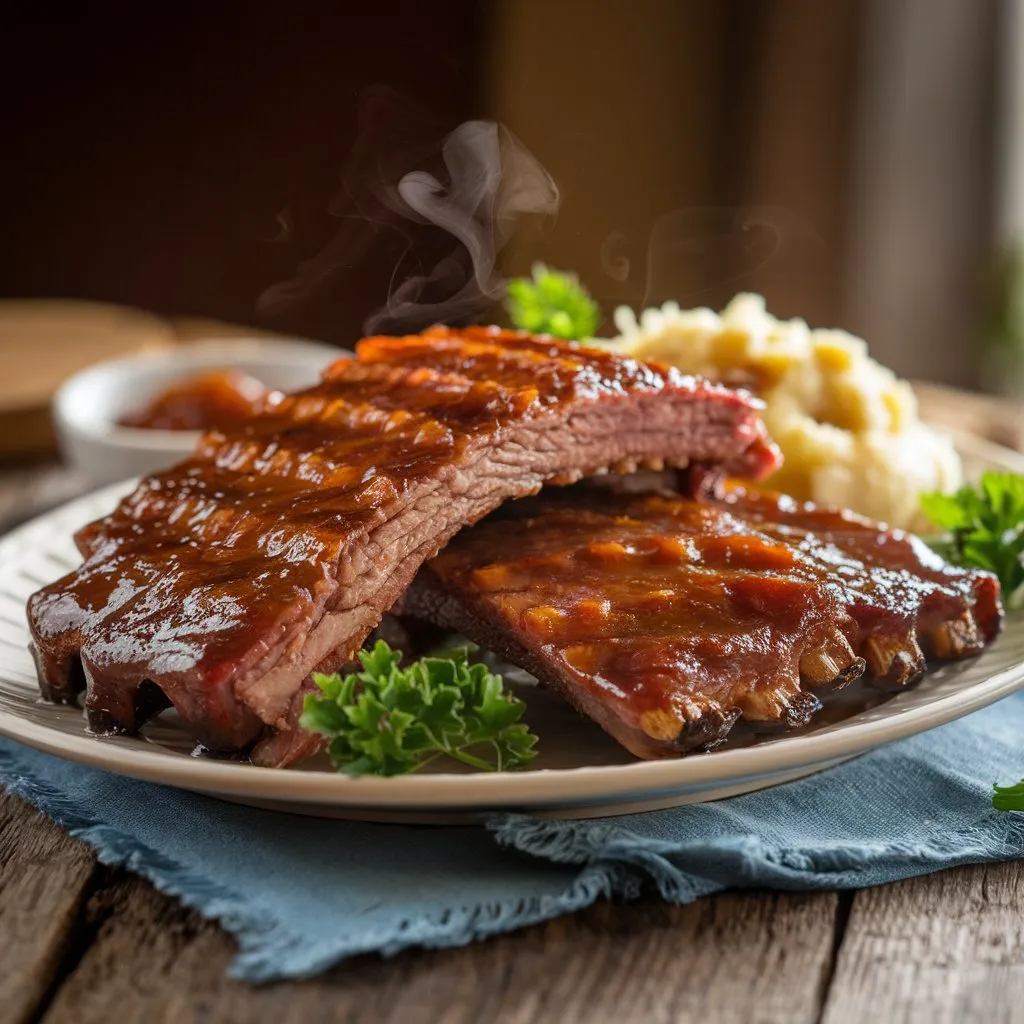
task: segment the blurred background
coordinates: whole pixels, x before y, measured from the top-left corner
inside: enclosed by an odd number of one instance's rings
[[[720,307],[740,289],[761,290],[775,314],[848,329],[869,339],[873,354],[904,375],[1020,398],[1024,393],[1024,266],[1017,252],[1024,233],[1024,18],[1021,0],[440,0],[427,4],[392,0],[382,4],[179,4],[158,13],[141,5],[79,5],[60,15],[27,6],[5,18],[3,192],[6,198],[0,258],[0,295],[13,298],[67,298],[137,307],[157,317],[110,322],[108,307],[62,306],[40,327],[38,304],[6,303],[0,338],[7,360],[7,407],[40,406],[54,379],[141,336],[181,338],[253,329],[352,345],[368,321],[387,330],[389,302],[412,280],[426,288],[398,327],[418,330],[470,271],[464,243],[395,197],[402,175],[420,169],[447,183],[441,140],[467,119],[495,119],[510,132],[502,190],[516,194],[507,173],[546,171],[558,192],[557,215],[542,201],[513,204],[492,246],[499,275],[525,272],[536,258],[578,272],[609,316],[616,305],[676,301]]]

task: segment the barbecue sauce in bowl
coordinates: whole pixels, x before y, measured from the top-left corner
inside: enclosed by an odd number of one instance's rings
[[[157,430],[188,431],[232,428],[246,421],[267,404],[274,404],[282,398],[280,392],[270,390],[253,377],[239,370],[217,369],[178,381],[161,391],[140,409],[126,414],[117,421],[119,426]]]

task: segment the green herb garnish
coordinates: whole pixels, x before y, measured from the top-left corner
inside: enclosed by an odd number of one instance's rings
[[[954,564],[986,569],[998,576],[1007,605],[1013,605],[1024,590],[1024,476],[1015,473],[990,471],[983,474],[979,487],[965,486],[952,495],[933,493],[922,495],[921,502],[923,510],[936,524],[949,532],[946,536],[930,541],[932,547]]]
[[[993,785],[992,806],[999,811],[1024,811],[1024,779],[1016,784],[1008,786]]]
[[[469,662],[465,651],[454,651],[447,657],[426,657],[404,669],[400,667],[401,654],[379,640],[373,650],[359,652],[362,671],[348,675],[313,675],[320,693],[307,694],[300,722],[303,728],[331,738],[327,749],[337,770],[353,775],[370,774],[389,776],[417,771],[440,756],[447,756],[480,770],[506,770],[519,767],[534,757],[537,738],[521,720],[526,705],[503,688],[503,680],[481,664]]]
[[[948,560],[961,566],[982,568],[993,572],[999,579],[1007,605],[1013,605],[1024,593],[1024,476],[1015,473],[990,471],[983,474],[979,487],[965,486],[952,495],[930,493],[922,496],[921,505],[928,516],[939,526],[948,531],[945,536],[929,539],[930,545]],[[1014,785],[993,787],[992,806],[999,811],[1024,811],[1024,780]]]
[[[513,326],[532,333],[547,334],[566,340],[585,340],[593,336],[600,322],[600,312],[597,304],[573,273],[552,270],[537,262],[532,269],[532,278],[515,278],[510,281],[507,288],[506,307]]]

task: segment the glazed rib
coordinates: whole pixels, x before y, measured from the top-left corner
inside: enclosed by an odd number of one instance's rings
[[[143,481],[112,514],[82,530],[76,539],[86,561],[79,569],[32,596],[29,614],[42,691],[50,700],[71,700],[82,688],[93,728],[134,730],[163,696],[174,705],[198,742],[215,751],[241,750],[260,740],[257,758],[283,764],[303,754],[309,743],[294,728],[303,685],[314,670],[330,671],[349,659],[425,562],[461,527],[479,519],[504,501],[591,474],[701,462],[756,479],[775,468],[778,455],[765,438],[754,399],[688,377],[602,352],[490,329],[436,330],[410,339],[366,339],[355,357],[330,366],[321,384],[264,410],[244,427],[207,434],[193,458]]]
[[[865,673],[879,685],[907,685],[924,669],[921,646],[934,658],[957,658],[977,652],[1001,624],[998,584],[990,574],[949,567],[915,538],[850,514],[771,495],[736,491],[713,503],[660,494],[633,494],[580,487],[561,498],[544,494],[464,532],[424,567],[401,604],[401,611],[455,630],[520,665],[554,688],[641,758],[655,758],[719,744],[740,717],[765,728],[804,725],[821,706],[815,692],[842,686]]]
[[[772,538],[795,545],[802,554],[838,576],[842,584],[847,610],[855,623],[871,681],[882,688],[900,688],[916,680],[925,669],[927,660],[950,660],[978,653],[1000,630],[1003,616],[998,580],[989,572],[952,567],[918,538],[904,531],[889,529],[851,512],[736,486],[722,500],[723,508],[739,508],[746,519]]]

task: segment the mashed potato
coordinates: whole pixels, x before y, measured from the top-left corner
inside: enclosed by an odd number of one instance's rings
[[[770,480],[771,485],[798,498],[840,505],[899,527],[922,530],[929,523],[919,510],[918,497],[923,491],[955,489],[962,481],[961,463],[951,442],[921,423],[911,386],[869,357],[865,342],[839,330],[811,330],[802,320],[779,321],[767,313],[763,297],[741,293],[719,315],[709,309],[682,310],[675,302],[643,311],[638,321],[632,309],[620,307],[614,317],[620,333],[614,345],[637,357],[659,361],[730,385],[750,387],[766,402],[764,422],[785,456],[785,466]]]

